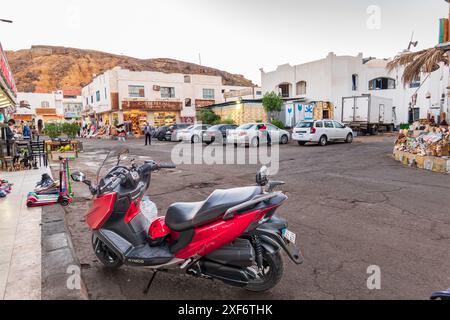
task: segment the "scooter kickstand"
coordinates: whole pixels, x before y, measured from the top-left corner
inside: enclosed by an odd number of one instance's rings
[[[143,293],[146,295],[148,294],[151,286],[156,276],[157,272],[158,271],[154,271],[152,276],[146,288]]]

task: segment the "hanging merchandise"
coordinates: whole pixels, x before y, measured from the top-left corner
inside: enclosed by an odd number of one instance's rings
[[[450,132],[447,130],[439,128],[428,128],[416,137],[412,137],[409,130],[402,130],[395,144],[395,150],[401,151],[421,156],[445,157],[449,157],[449,146]]]

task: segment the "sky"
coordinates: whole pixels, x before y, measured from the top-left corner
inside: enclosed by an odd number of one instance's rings
[[[260,85],[260,67],[267,71],[274,71],[278,65],[288,63],[293,65],[323,58],[330,52],[342,55],[357,55],[360,51],[366,56],[382,58],[392,57],[407,47],[413,32],[415,41],[419,41],[418,49],[432,47],[438,43],[438,19],[448,15],[449,5],[443,0],[313,0],[125,0],[16,0],[2,2],[0,18],[14,20],[13,24],[0,23],[0,40],[5,50],[16,50],[29,48],[33,45],[54,45],[96,50],[142,58],[171,58],[196,63],[243,75]]]

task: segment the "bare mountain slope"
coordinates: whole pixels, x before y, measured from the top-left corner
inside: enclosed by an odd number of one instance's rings
[[[241,75],[231,74],[227,72],[186,62],[166,58],[150,59],[139,59],[131,57],[112,54],[91,50],[49,46],[33,46],[29,49],[7,52],[7,56],[17,84],[18,91],[31,92],[43,92],[66,88],[80,88],[91,82],[94,74],[100,74],[107,70],[118,66],[135,71],[156,71],[170,73],[199,74],[221,76],[225,85],[253,86],[252,82]]]

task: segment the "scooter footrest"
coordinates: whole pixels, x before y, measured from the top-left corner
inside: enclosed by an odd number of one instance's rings
[[[137,265],[152,266],[161,265],[167,263],[172,260],[174,256],[170,252],[169,247],[166,245],[158,247],[151,247],[147,244],[133,249],[126,255],[126,263],[130,265]]]
[[[114,232],[107,230],[104,229],[100,231],[101,235],[112,244],[115,248],[117,250],[122,254],[120,255],[124,255],[132,248],[132,244],[130,243]]]

